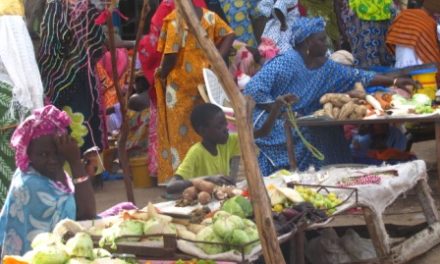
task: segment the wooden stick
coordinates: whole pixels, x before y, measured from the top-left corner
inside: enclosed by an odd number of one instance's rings
[[[439,213],[435,204],[435,202],[431,195],[431,192],[426,179],[422,179],[420,180],[419,180],[415,188],[420,204],[424,212],[425,217],[427,221],[428,225],[430,225],[436,222],[439,222]]]
[[[432,248],[436,245],[440,243],[440,223],[438,222],[430,226],[429,226],[411,237],[407,239],[402,243],[395,247],[391,249],[393,263],[406,263],[410,260],[426,252]]]
[[[265,260],[266,263],[275,264],[285,264],[277,239],[277,235],[273,223],[269,197],[263,182],[256,155],[254,144],[252,118],[252,113],[255,103],[249,98],[245,98],[239,91],[221,56],[213,43],[208,37],[206,32],[200,25],[192,5],[189,0],[180,0],[175,2],[178,11],[184,19],[192,32],[196,37],[200,45],[203,49],[211,64],[213,69],[217,74],[224,88],[232,103],[236,120],[243,161],[246,171],[246,176],[259,234]]]
[[[386,243],[388,235],[382,231],[386,229],[385,228],[384,224],[380,216],[378,215],[368,207],[363,207],[363,213],[369,234],[376,251],[378,258],[387,257],[390,251],[389,245]]]
[[[110,51],[111,55],[112,73],[113,80],[118,100],[119,101],[122,118],[122,123],[120,131],[120,136],[118,140],[118,151],[120,164],[123,172],[123,177],[126,190],[127,200],[135,204],[132,182],[131,177],[131,173],[128,161],[128,155],[126,149],[126,144],[128,136],[128,132],[127,111],[126,105],[127,105],[124,95],[121,92],[119,85],[119,78],[117,70],[116,61],[116,53],[114,35],[114,29],[112,21],[112,16],[110,15],[107,20],[109,40]],[[112,0],[112,4],[109,10],[111,14],[115,6],[115,0]]]
[[[126,94],[125,99],[128,103],[128,99],[131,94],[132,94],[133,88],[134,79],[135,75],[135,71],[136,57],[139,46],[139,42],[142,36],[145,25],[146,18],[148,13],[150,9],[148,2],[148,0],[144,0],[140,18],[138,26],[133,54],[131,62],[130,71],[130,76],[129,80],[128,91]],[[152,85],[154,84],[149,84]]]
[[[288,156],[289,160],[290,168],[291,171],[295,171],[297,168],[297,164],[295,154],[295,148],[292,134],[291,130],[291,126],[289,120],[286,119],[284,122],[284,128],[286,136],[286,144],[288,152]]]

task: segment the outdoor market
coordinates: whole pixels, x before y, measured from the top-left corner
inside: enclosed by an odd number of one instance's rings
[[[6,264],[246,264],[408,263],[413,264],[438,263],[440,255],[440,0],[0,0],[0,262]]]

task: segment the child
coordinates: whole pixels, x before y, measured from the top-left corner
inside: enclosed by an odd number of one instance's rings
[[[67,128],[70,123],[69,115],[51,105],[36,110],[19,125],[12,136],[11,144],[15,151],[15,160],[18,168],[14,173],[8,194],[0,215],[0,245],[2,249],[2,255],[22,255],[29,250],[32,239],[40,232],[50,232],[59,221],[65,218],[76,220],[92,219],[96,217],[95,202],[93,189],[80,158],[80,151],[75,140],[67,134]],[[72,172],[72,179],[64,173],[63,166],[66,160],[69,164]]]
[[[237,134],[229,134],[227,127],[227,121],[224,113],[218,106],[208,103],[196,106],[193,110],[191,116],[191,123],[195,131],[202,137],[202,141],[193,145],[187,153],[185,158],[179,166],[174,176],[167,185],[167,194],[176,194],[180,193],[186,188],[192,185],[191,179],[203,176],[210,176],[205,179],[211,181],[217,184],[235,184],[235,177],[236,171],[231,171],[231,164],[235,157],[240,157],[240,148]],[[254,132],[254,137],[261,137],[267,135],[270,131],[281,109],[285,102],[293,102],[296,98],[291,95],[286,95],[278,98],[270,112],[270,115],[265,124],[260,130]]]

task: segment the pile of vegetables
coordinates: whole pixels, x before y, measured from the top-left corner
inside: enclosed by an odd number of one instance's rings
[[[259,242],[259,238],[257,228],[254,222],[245,218],[220,210],[214,214],[213,218],[205,222],[205,227],[196,234],[196,241],[211,242],[209,243],[197,243],[197,246],[207,254],[211,255],[226,252],[230,250],[235,250],[242,251],[246,254],[251,252],[251,251]]]
[[[194,205],[198,203],[205,205],[212,201],[213,197],[214,198],[221,201],[234,196],[241,194],[241,190],[236,188],[233,186],[218,186],[211,182],[201,179],[192,180],[193,185],[185,189],[182,194],[182,199],[176,202],[176,206],[182,206]]]
[[[334,119],[338,120],[355,119],[361,119],[365,117],[367,113],[366,101],[361,99],[353,98],[346,94],[338,93],[327,93],[320,98],[320,102],[324,107],[320,110],[317,111],[313,114],[316,116],[327,116]]]
[[[132,259],[126,259],[126,260],[115,258],[106,250],[101,248],[93,248],[93,241],[89,234],[82,232],[78,232],[64,243],[63,242],[63,238],[53,233],[41,233],[35,237],[31,244],[32,250],[26,253],[23,257],[17,256],[5,256],[3,260],[3,264],[56,264],[122,264],[137,263]]]
[[[393,95],[392,98],[391,104],[396,108],[400,108],[407,109],[410,113],[413,112],[417,114],[428,114],[433,112],[433,108],[431,107],[432,103],[432,101],[427,95],[423,94],[414,94],[410,100],[408,100],[403,97],[399,95]]]

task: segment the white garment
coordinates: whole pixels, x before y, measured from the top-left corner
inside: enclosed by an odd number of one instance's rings
[[[40,74],[35,57],[33,45],[24,21],[21,16],[0,16],[0,58],[12,83],[13,87],[12,93],[13,95],[13,104],[17,102],[21,106],[30,109],[39,108],[43,106],[43,88]]]
[[[396,60],[395,67],[398,68],[402,68],[410,66],[420,65],[424,63],[419,59],[414,49],[410,47],[398,45],[396,45],[395,54]]]

